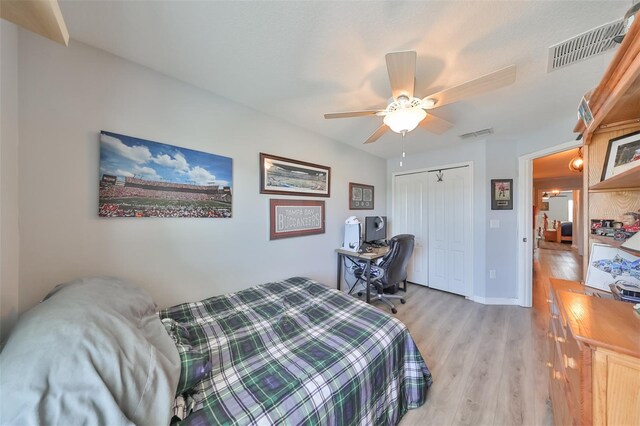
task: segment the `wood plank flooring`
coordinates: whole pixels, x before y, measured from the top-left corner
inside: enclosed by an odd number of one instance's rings
[[[572,251],[536,249],[534,259],[533,309],[511,306],[489,306],[468,301],[462,297],[415,285],[409,285],[406,305],[398,305],[398,317],[407,325],[434,377],[434,383],[429,392],[426,404],[418,409],[410,410],[401,421],[400,426],[425,425],[551,425],[553,421],[548,395],[546,357],[546,332],[549,318],[547,302],[549,276],[577,280],[581,279],[581,257]]]

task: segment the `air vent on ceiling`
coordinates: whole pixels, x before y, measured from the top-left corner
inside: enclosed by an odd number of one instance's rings
[[[613,39],[623,31],[623,20],[617,20],[586,32],[565,41],[549,47],[548,68],[547,72],[551,72],[561,68],[600,54],[618,45]]]
[[[493,134],[494,133],[493,128],[488,128],[484,129],[459,135],[460,138],[465,139],[478,137],[486,135]]]

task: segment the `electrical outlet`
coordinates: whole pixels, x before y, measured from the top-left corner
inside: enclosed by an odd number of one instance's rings
[[[489,278],[494,279],[496,278],[496,270],[490,270],[489,273]]]

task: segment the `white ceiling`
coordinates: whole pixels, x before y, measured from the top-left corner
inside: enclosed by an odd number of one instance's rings
[[[421,97],[512,64],[517,64],[517,81],[507,88],[436,109],[433,113],[456,124],[444,135],[433,135],[420,127],[406,136],[407,155],[447,145],[472,144],[475,140],[461,140],[457,135],[493,126],[495,134],[487,137],[496,140],[516,141],[554,122],[576,116],[576,108],[581,96],[597,84],[612,56],[611,52],[551,73],[546,74],[548,47],[592,28],[622,18],[632,1],[476,1],[472,2],[432,1],[310,1],[282,2],[262,1],[198,2],[176,1],[62,1],[61,7],[71,38],[99,48],[330,138],[359,148],[383,158],[399,156],[400,135],[389,132],[376,143],[363,146],[362,142],[381,124],[381,116],[325,120],[322,113],[384,107],[391,97],[384,57],[388,51],[417,50],[416,96]],[[560,144],[573,136],[569,127],[564,135],[557,135]]]

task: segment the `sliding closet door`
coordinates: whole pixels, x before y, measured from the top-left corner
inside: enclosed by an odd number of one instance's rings
[[[471,179],[469,166],[458,168],[428,173],[428,227],[429,231],[428,246],[428,281],[430,287],[466,296],[471,296],[471,245],[472,241],[471,228]]]
[[[426,212],[427,190],[427,172],[395,176],[394,181],[394,191],[392,223],[393,235],[408,233],[415,236],[414,250],[412,259],[408,266],[408,281],[422,285],[427,285],[427,253],[425,249],[425,244],[427,240],[427,232],[426,227],[427,223]],[[392,234],[387,236],[391,238]]]

